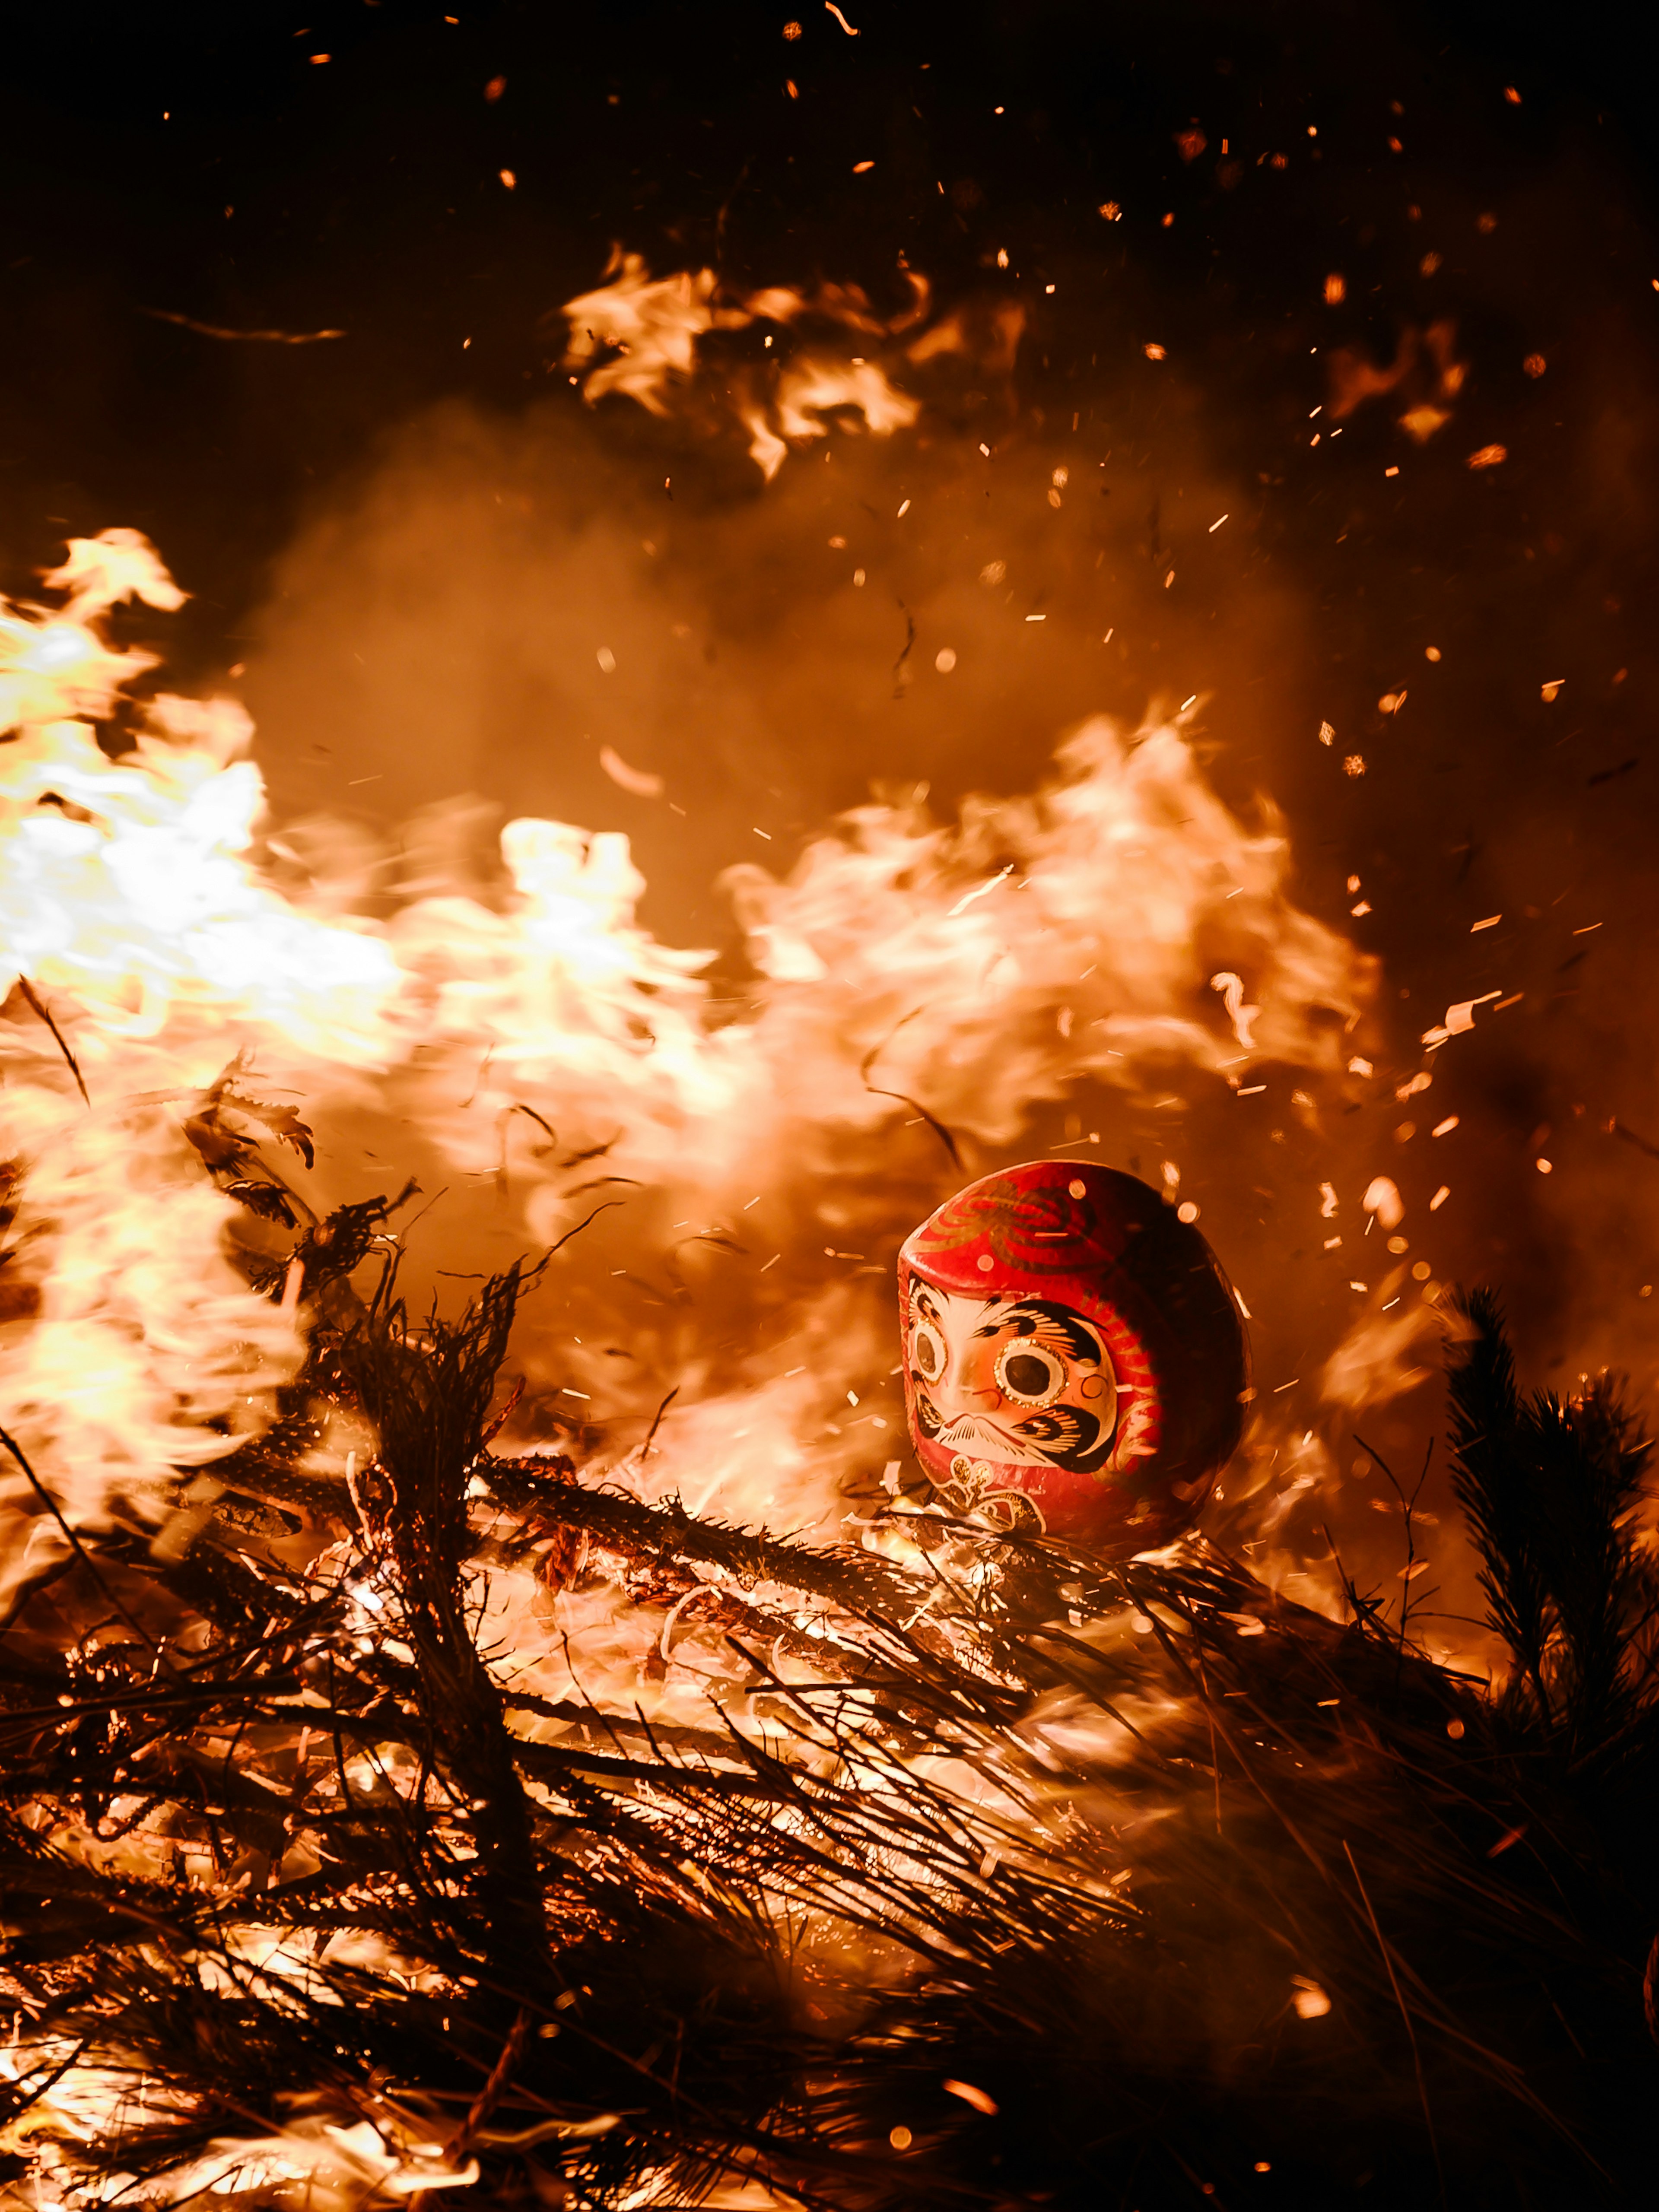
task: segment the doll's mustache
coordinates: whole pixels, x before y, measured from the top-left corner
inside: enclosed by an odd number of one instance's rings
[[[1057,1466],[1083,1466],[1103,1447],[1103,1425],[1093,1415],[1069,1407],[1050,1410],[1006,1428],[973,1414],[961,1414],[946,1420],[926,1393],[918,1389],[915,1399],[916,1422],[922,1434],[930,1441],[950,1449],[977,1446],[992,1453],[1010,1449],[1033,1453]]]

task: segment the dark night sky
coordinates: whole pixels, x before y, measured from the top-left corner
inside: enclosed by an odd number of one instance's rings
[[[538,318],[592,279],[613,237],[625,235],[660,265],[708,257],[730,275],[794,282],[811,269],[884,287],[900,248],[948,290],[973,280],[986,228],[1059,270],[1097,249],[1096,200],[1177,206],[1182,220],[1139,272],[1172,322],[1206,333],[1231,406],[1243,400],[1228,337],[1305,307],[1309,280],[1375,193],[1400,198],[1383,137],[1389,97],[1409,106],[1404,159],[1419,198],[1450,179],[1516,190],[1593,152],[1636,207],[1650,199],[1652,33],[1602,9],[1231,4],[867,6],[855,41],[819,6],[802,7],[803,38],[785,44],[786,5],[553,4],[315,4],[14,10],[0,102],[6,344],[0,367],[1,543],[15,569],[50,556],[55,515],[83,530],[118,515],[152,532],[178,565],[216,578],[196,619],[231,625],[300,513],[389,425],[453,392],[511,410],[539,388],[547,355]],[[1302,161],[1272,188],[1216,189],[1214,145],[1299,139],[1318,120],[1323,167]],[[159,308],[234,327],[346,328],[346,340],[308,348],[226,345],[146,318]],[[1171,135],[1195,118],[1211,139],[1211,158],[1184,170]],[[849,176],[854,142],[883,156],[872,178]],[[938,197],[934,181],[978,187],[969,206]],[[1524,94],[1507,112],[1493,94],[1510,82]],[[1539,268],[1538,290],[1571,281]]]

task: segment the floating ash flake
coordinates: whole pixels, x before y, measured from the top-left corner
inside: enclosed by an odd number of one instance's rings
[[[1449,1187],[1443,1184],[1437,1188],[1429,1201],[1429,1211],[1437,1212],[1446,1201],[1451,1194]]]
[[[1148,341],[1143,346],[1143,351],[1148,361],[1161,362],[1166,358],[1166,349],[1162,344]]]
[[[289,345],[302,345],[342,339],[349,334],[343,329],[324,329],[312,331],[295,332],[274,329],[240,329],[214,325],[179,313],[156,308],[143,307],[138,311],[153,319],[167,322],[221,341],[265,343]]]
[[[1507,448],[1501,444],[1492,443],[1479,448],[1468,456],[1466,465],[1469,469],[1478,471],[1488,469],[1504,464],[1508,459]]]
[[[1448,1007],[1443,1024],[1422,1033],[1421,1042],[1426,1045],[1442,1043],[1453,1036],[1466,1033],[1474,1028],[1474,1009],[1499,999],[1502,991],[1494,989],[1468,1000],[1455,1003]]]
[[[1366,772],[1366,765],[1364,756],[1355,753],[1346,756],[1343,762],[1343,770],[1346,776],[1356,779],[1364,776]]]
[[[959,2099],[983,2115],[995,2117],[999,2112],[1000,2106],[985,2091],[966,2082],[945,2077],[939,2085],[946,2093]]]
[[[644,798],[661,797],[665,787],[664,778],[655,774],[634,768],[607,744],[599,747],[599,763],[604,773],[618,787],[634,795]]]
[[[1492,927],[1500,923],[1503,918],[1500,913],[1475,921],[1470,925],[1470,933],[1475,933]]]
[[[1553,703],[1565,687],[1565,678],[1548,679],[1540,684],[1540,697],[1546,703]]]

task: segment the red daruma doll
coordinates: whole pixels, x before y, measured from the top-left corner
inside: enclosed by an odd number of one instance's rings
[[[1041,1160],[988,1175],[946,1200],[902,1246],[898,1263],[907,1413],[915,1449],[943,1507],[1013,1533],[1050,1533],[1120,1557],[1163,1546],[1192,1526],[1243,1432],[1249,1353],[1235,1297],[1205,1238],[1138,1178],[1097,1165]]]

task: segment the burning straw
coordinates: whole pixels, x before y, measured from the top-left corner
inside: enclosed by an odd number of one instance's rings
[[[221,1493],[185,1544],[100,1537],[13,1607],[3,1673],[9,2160],[22,2201],[176,2203],[205,2191],[251,2203],[356,2205],[471,2186],[490,2202],[609,2205],[774,2199],[823,2206],[1232,2200],[1261,2177],[1280,2202],[1520,2203],[1542,2187],[1613,2202],[1637,2173],[1653,2053],[1643,2021],[1656,1762],[1651,1574],[1630,1532],[1643,1446],[1607,1388],[1571,1405],[1519,1399],[1495,1310],[1475,1300],[1452,1383],[1459,1480],[1516,1668],[1500,1691],[1433,1664],[1358,1589],[1343,1625],[1287,1604],[1202,1542],[1125,1565],[891,1511],[888,1555],[784,1542],[577,1480],[568,1460],[494,1452],[487,1439],[523,1271],[494,1278],[455,1319],[410,1316],[382,1225],[380,1284],[361,1305],[347,1282],[365,1252],[362,1219],[328,1221],[304,1237],[310,1351],[273,1429],[217,1466]],[[696,1599],[724,1632],[702,1727],[656,1725],[640,1707],[515,1692],[511,1651],[488,1644],[488,1583],[516,1573],[549,1588],[602,1580],[663,1627]],[[307,1472],[307,1445],[329,1416],[374,1439],[343,1480]]]

